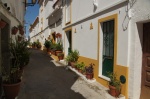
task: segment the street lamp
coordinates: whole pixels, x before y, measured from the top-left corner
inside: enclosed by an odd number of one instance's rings
[[[24,1],[26,2],[24,2],[26,7],[29,6],[34,6],[37,0],[31,0],[31,3],[27,3],[27,0]]]

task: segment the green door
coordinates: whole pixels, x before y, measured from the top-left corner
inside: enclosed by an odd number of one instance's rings
[[[69,45],[68,50],[68,54],[71,52],[72,48],[72,35],[71,31],[67,31],[66,35],[67,33],[67,37]]]
[[[103,22],[102,31],[103,29],[103,55],[102,59],[103,57],[102,64],[102,74],[103,76],[107,76],[107,72],[113,72],[114,55],[114,20],[110,20],[112,21]]]

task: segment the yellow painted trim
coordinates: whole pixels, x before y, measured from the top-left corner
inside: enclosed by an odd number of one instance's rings
[[[97,76],[99,75],[100,61],[99,63],[100,57],[99,58],[100,51],[99,51],[100,49],[100,24],[107,21],[112,20],[114,20],[115,24],[114,35],[114,71],[112,72],[116,72],[118,76],[118,80],[120,76],[120,75],[124,75],[126,78],[126,83],[122,85],[122,89],[121,92],[124,96],[125,94],[126,99],[128,98],[128,67],[126,66],[127,67],[117,65],[117,44],[118,40],[117,42],[118,34],[118,14],[113,14],[115,15],[108,16],[104,18],[99,19],[98,22],[98,48],[97,52],[98,50],[97,59],[98,63],[97,66],[99,67],[95,68],[98,70],[95,72],[94,73],[96,76],[97,81],[101,83],[103,85],[107,87],[108,87],[108,81],[107,81],[100,77],[99,76],[97,80]]]
[[[99,61],[97,59],[93,59],[82,56],[80,56],[78,60],[78,62],[84,62],[87,67],[90,63],[94,63],[95,64],[94,69],[94,77],[97,81],[98,82],[104,86],[108,88],[108,81],[107,81],[102,78],[98,76],[99,72]],[[123,75],[126,77],[126,83],[124,84],[122,84],[122,88],[121,92],[126,98],[127,99],[128,99],[128,67],[125,67],[120,65],[116,65],[114,70],[117,74],[117,78],[118,80],[120,76]]]
[[[55,61],[59,61],[58,57],[54,55],[51,55],[51,56]]]
[[[65,9],[65,25],[71,24],[72,20],[72,0],[70,0],[70,21],[68,22],[66,22],[66,6]],[[66,0],[65,1],[65,6],[66,4]]]
[[[70,30],[72,31],[72,27],[68,27],[70,28],[66,28],[64,31],[66,32]]]

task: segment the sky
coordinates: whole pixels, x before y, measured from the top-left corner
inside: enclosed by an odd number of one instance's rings
[[[25,19],[26,35],[27,38],[29,35],[29,29],[30,23],[31,25],[39,14],[39,6],[40,5],[36,4],[33,6],[28,6],[26,10]],[[28,0],[28,2],[32,2],[30,1]]]

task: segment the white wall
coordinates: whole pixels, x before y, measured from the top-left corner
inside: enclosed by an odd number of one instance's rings
[[[20,24],[24,24],[23,21],[24,21],[25,9],[25,4],[23,2],[26,0],[0,0],[4,3],[7,3],[7,7],[10,7],[10,12],[22,23]]]
[[[129,25],[130,29],[129,30],[130,39],[129,46],[130,50],[129,57],[129,67],[130,65],[129,72],[129,98],[132,99],[139,99],[140,95],[141,87],[141,76],[142,60],[142,43],[143,27],[143,23],[148,22],[150,22],[150,17],[149,19],[150,13],[150,1],[148,0],[133,0],[136,1],[133,5],[133,6],[129,11],[129,15],[132,17]],[[130,0],[130,4],[131,4],[131,0]]]
[[[25,24],[23,23],[24,19],[25,6],[21,3],[25,0],[22,0],[18,1],[18,5],[14,5],[16,4],[14,1],[10,0],[2,0],[2,3],[0,5],[0,12],[6,17],[10,20],[10,35],[12,39],[15,39],[18,35],[23,37],[25,36],[20,35],[18,30],[18,33],[15,35],[11,35],[11,31],[12,27],[16,26],[16,27],[21,24],[21,25]],[[3,5],[3,3],[7,3],[11,10],[9,12]],[[14,14],[15,13],[17,14]]]
[[[73,11],[72,16],[72,23],[74,23],[74,22],[83,18],[91,14],[93,14],[103,9],[107,8],[107,7],[123,0],[116,0],[112,2],[112,0],[97,0],[98,2],[98,7],[95,9],[93,5],[93,0],[72,0],[72,13]]]
[[[124,25],[125,24],[124,19],[126,15],[125,11],[126,9],[126,3],[122,3],[124,4],[120,4],[117,6],[109,8],[111,9],[106,10],[88,18],[87,19],[87,16],[85,20],[82,20],[77,23],[73,24],[73,49],[78,49],[80,53],[80,55],[86,57],[91,58],[97,60],[98,45],[98,20],[114,14],[118,14],[118,25],[117,29],[118,33],[118,36],[117,41],[118,39],[117,46],[117,64],[123,66],[128,66],[128,30],[124,31],[122,25]],[[72,0],[72,23],[76,22],[77,20],[81,19],[81,15],[84,19],[84,16],[86,16],[92,13],[94,14],[96,12],[93,12],[93,4],[92,0],[88,1],[82,0]],[[117,2],[119,2],[119,0],[114,1],[116,2],[106,1],[98,0],[99,4],[97,10],[95,11],[98,11],[107,6],[112,5]],[[91,22],[93,24],[93,28],[94,29],[90,30],[90,26]],[[74,29],[76,28],[77,33],[74,33]],[[65,28],[64,22],[63,20],[63,24]],[[62,19],[65,20],[65,18]],[[102,40],[102,38],[99,39]],[[101,43],[100,43],[101,45],[103,44]],[[99,2],[104,2],[102,3]],[[65,14],[65,9],[64,12]]]

